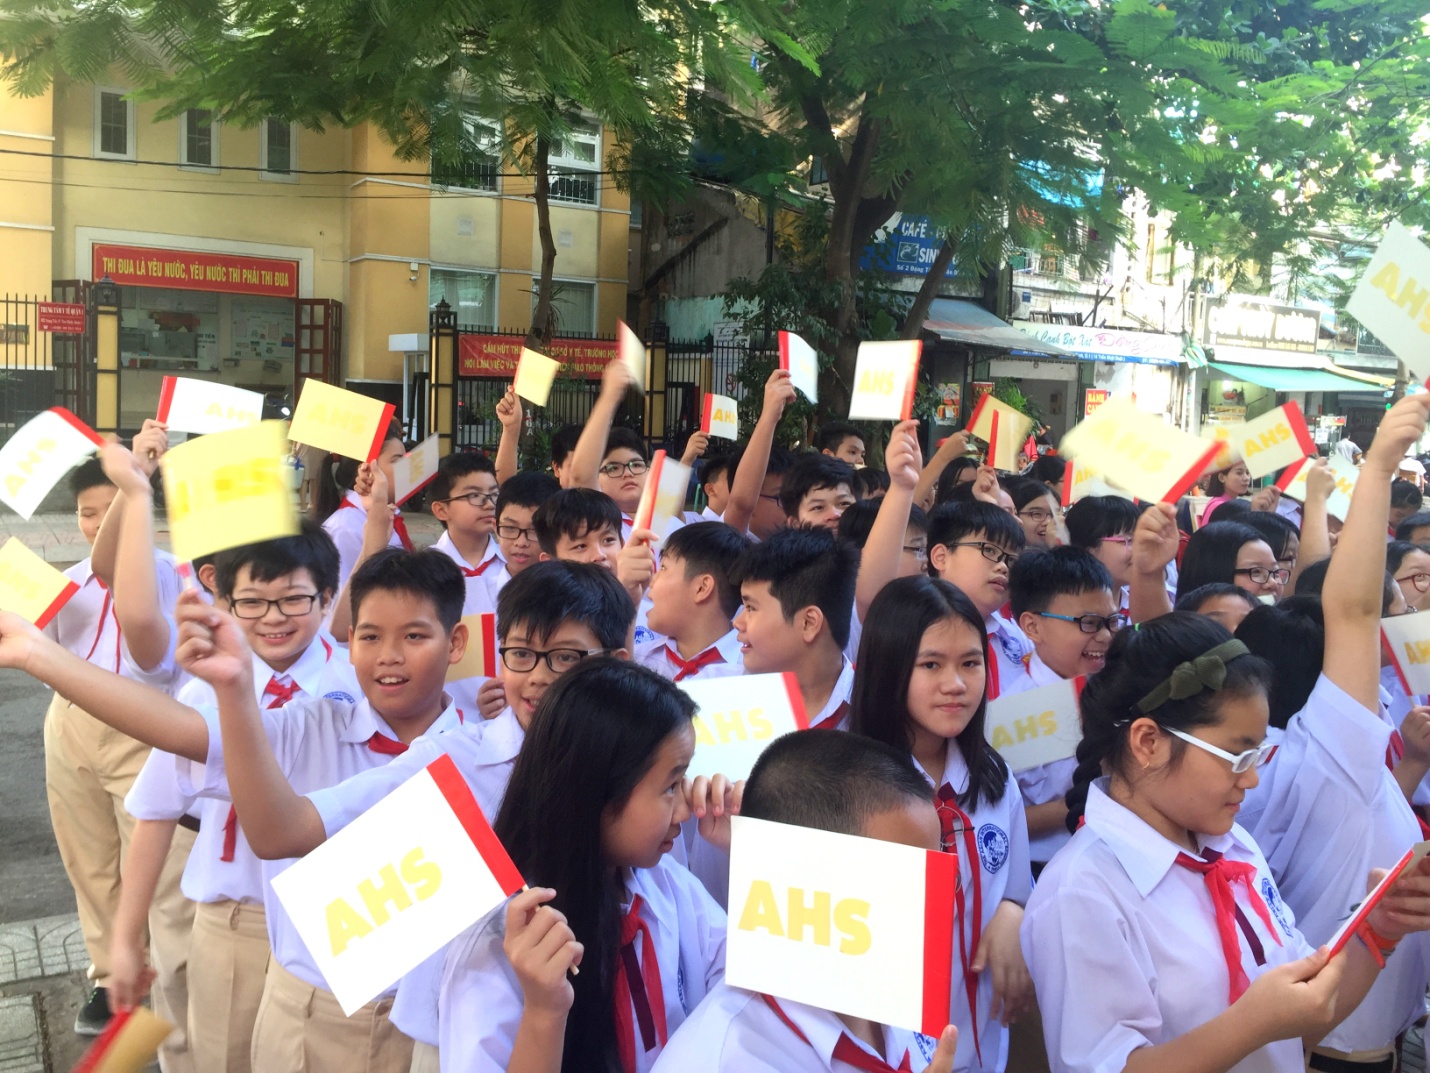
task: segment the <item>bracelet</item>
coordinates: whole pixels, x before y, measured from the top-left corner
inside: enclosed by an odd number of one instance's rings
[[[1368,918],[1357,927],[1356,934],[1370,953],[1379,968],[1385,968],[1386,958],[1396,950],[1398,943],[1387,939],[1375,931]]]

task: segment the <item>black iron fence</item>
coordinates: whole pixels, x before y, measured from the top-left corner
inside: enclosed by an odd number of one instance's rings
[[[87,422],[94,422],[93,310],[89,308],[89,285],[83,281],[55,282],[51,299],[26,295],[0,295],[0,441],[9,436],[15,429],[50,406],[63,406]],[[39,306],[53,302],[85,306],[84,331],[77,334],[43,329]]]

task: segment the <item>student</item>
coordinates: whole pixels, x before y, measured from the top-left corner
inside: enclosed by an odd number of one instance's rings
[[[941,473],[935,486],[935,505],[941,505],[951,501],[955,492],[964,485],[973,483],[978,476],[979,466],[978,459],[965,455],[959,455],[951,460],[947,467]]]
[[[1423,495],[1420,488],[1413,481],[1397,479],[1391,482],[1391,505],[1388,517],[1389,524],[1388,529],[1392,537],[1400,524],[1420,510],[1423,502]]]
[[[1061,543],[1058,532],[1059,523],[1062,513],[1061,507],[1048,487],[1034,480],[1016,479],[1011,482],[1008,490],[1013,502],[1018,520],[1023,525],[1027,548],[1046,548],[1057,547]]]
[[[953,1073],[957,1030],[950,1025],[938,1041],[904,1030],[733,987],[721,980],[672,1036],[654,1067],[654,1073],[844,1073],[920,1068],[926,1073]],[[883,840],[931,851],[940,849],[940,825],[924,777],[908,759],[908,750],[851,734],[795,734],[775,739],[759,757],[744,790],[740,815],[755,819]]]
[[[490,570],[494,575],[506,564],[499,543],[494,536],[499,489],[492,460],[480,452],[464,451],[452,454],[441,460],[438,471],[429,488],[429,503],[432,514],[443,525],[444,533],[431,547],[453,559],[467,580],[468,597],[464,615],[492,611],[488,584],[482,579]]]
[[[1223,503],[1250,494],[1253,480],[1244,461],[1237,461],[1230,466],[1211,474],[1207,481],[1207,493],[1212,497],[1203,510],[1200,520],[1201,527],[1209,523],[1211,513]]]
[[[1213,582],[1194,589],[1177,600],[1174,610],[1199,614],[1208,617],[1233,633],[1251,611],[1262,605],[1256,596],[1236,584],[1221,582]]]
[[[1249,510],[1236,521],[1256,530],[1271,549],[1278,566],[1294,573],[1300,554],[1300,529],[1288,518],[1278,513],[1256,510]]]
[[[731,574],[741,590],[741,607],[734,620],[747,673],[793,672],[797,678],[810,729],[843,729],[847,723],[849,694],[854,678],[853,667],[844,655],[853,603],[858,557],[856,549],[821,529],[786,529],[745,551]]]
[[[607,438],[606,449],[599,466],[597,487],[616,502],[621,511],[623,522],[628,528],[638,507],[645,485],[649,467],[645,446],[638,433],[630,428],[611,428]]]
[[[676,683],[743,673],[741,646],[731,621],[740,608],[740,590],[731,579],[731,571],[750,543],[731,527],[718,522],[700,522],[677,529],[666,541],[647,594],[651,604],[646,625],[666,640],[651,642],[637,650],[637,661]]]
[[[614,571],[616,558],[622,546],[620,509],[609,495],[589,488],[565,488],[542,503],[533,513],[532,522],[541,549],[539,558],[593,563]]]
[[[1114,600],[1111,575],[1092,555],[1078,548],[1062,547],[1049,550],[1025,552],[1013,566],[1009,578],[1010,607],[1014,618],[1035,649],[1025,660],[1023,673],[1003,683],[1003,694],[1033,689],[1060,681],[1094,674],[1102,669],[1114,634],[1126,623]],[[1065,795],[1071,787],[1075,761],[1070,758],[1015,772],[1025,805],[1033,867],[1036,874],[1067,841]]]
[[[862,467],[865,463],[866,447],[866,438],[864,432],[856,426],[842,422],[831,422],[821,426],[815,435],[813,445],[821,455],[832,457],[854,468]]]
[[[539,560],[541,549],[533,523],[533,514],[545,501],[560,491],[559,483],[546,473],[518,472],[502,484],[496,504],[495,533],[503,560],[502,568],[487,580],[494,602],[502,588],[511,578]]]
[[[836,533],[842,512],[857,501],[852,489],[855,479],[854,470],[846,463],[825,454],[805,454],[798,457],[785,474],[779,497],[788,525],[822,527]]]
[[[178,683],[173,655],[177,631],[167,613],[181,588],[171,560],[154,552],[151,473],[168,442],[164,427],[148,420],[133,442],[137,456],[116,444],[103,448],[103,458],[86,461],[69,474],[69,487],[75,497],[78,527],[94,553],[63,572],[80,587],[45,628],[45,633],[75,657],[103,670],[168,691]],[[110,1018],[110,953],[121,882],[120,859],[133,830],[133,819],[122,804],[147,755],[148,747],[127,735],[115,735],[71,693],[55,691],[44,718],[46,795],[57,846],[76,899],[92,985],[74,1021],[74,1031],[83,1036],[99,1036]],[[193,835],[185,829],[173,841],[157,889],[149,946],[160,976],[154,999],[163,1016],[182,1027],[186,1005],[184,976],[192,911],[178,886]],[[162,1051],[166,1073],[192,1068],[181,1032]]]
[[[390,996],[379,997],[346,1018],[278,900],[266,897],[274,877],[294,862],[271,859],[261,821],[262,787],[277,784],[310,793],[391,761],[421,735],[460,724],[442,689],[447,666],[461,659],[467,636],[461,624],[462,576],[450,559],[436,552],[388,549],[372,557],[354,572],[350,585],[355,621],[349,655],[363,696],[356,700],[293,698],[282,709],[259,709],[251,651],[235,619],[186,592],[178,602],[182,667],[214,688],[218,710],[200,713],[139,684],[125,682],[41,641],[38,634],[13,615],[0,613],[0,665],[17,667],[85,702],[115,728],[177,755],[182,790],[207,796],[231,796],[252,849],[262,858],[267,925],[273,952],[253,1032],[252,1068],[267,1073],[407,1073],[413,1042],[394,1028],[388,1015]],[[280,823],[290,833],[303,817],[294,809]]]
[[[627,525],[637,509],[645,483],[648,461],[644,444],[634,430],[612,427],[615,416],[634,380],[624,360],[618,357],[609,362],[603,372],[600,391],[561,475],[563,487],[599,489],[616,501]]]
[[[494,409],[502,428],[494,463],[494,474],[498,485],[503,485],[519,471],[519,447],[523,425],[523,411],[520,399],[510,385],[502,399],[498,401]]]
[[[1039,456],[1026,473],[1029,477],[1044,484],[1052,491],[1055,498],[1061,502],[1066,471],[1066,462],[1056,454]]]
[[[1406,518],[1396,527],[1395,536],[1396,540],[1422,545],[1430,544],[1430,513],[1416,513]]]
[[[851,700],[850,731],[911,752],[937,805],[944,850],[959,854],[960,880],[955,919],[960,922],[951,1019],[963,1041],[955,1066],[957,1070],[1002,1071],[1007,1063],[1008,1024],[1018,1017],[1032,998],[1017,934],[1032,883],[1023,803],[1016,780],[985,737],[985,693],[989,644],[981,612],[954,586],[937,578],[913,577],[890,581],[873,601],[866,620]]]
[[[1182,555],[1177,588],[1178,596],[1211,582],[1231,582],[1242,586],[1255,595],[1279,599],[1291,572],[1279,564],[1271,547],[1257,530],[1237,522],[1215,522],[1204,526],[1191,536]]]
[[[557,429],[551,436],[551,465],[552,475],[563,487],[567,486],[564,479],[566,466],[581,436],[583,426],[578,424],[568,424]]]
[[[723,516],[730,492],[730,479],[738,462],[740,452],[738,450],[727,455],[718,455],[705,460],[700,471],[701,490],[707,502],[701,513],[703,519],[711,521],[723,521]]]
[[[1088,551],[1109,570],[1118,596],[1120,610],[1127,611],[1132,572],[1132,554],[1133,536],[1141,511],[1132,501],[1119,496],[1086,496],[1069,507],[1064,517],[1070,545]]]
[[[385,481],[381,500],[391,511],[392,465],[406,453],[400,423],[394,420],[389,426],[375,462],[359,463],[355,460],[329,454],[319,479],[315,516],[323,525],[338,548],[340,557],[339,586],[340,591],[361,557],[365,525],[374,494],[359,494],[355,486],[371,488],[373,468],[379,469]],[[411,542],[399,513],[394,512],[389,544],[411,549]]]
[[[195,903],[193,947],[202,953],[190,963],[188,974],[188,1041],[196,1070],[215,1073],[248,1073],[254,1027],[271,949],[265,922],[263,865],[250,850],[231,804],[212,798],[197,799],[180,791],[173,754],[154,750],[124,802],[136,821],[125,862],[118,920],[113,948],[115,965],[124,965],[121,1008],[142,998],[143,960],[142,927],[162,861],[175,829],[198,804],[198,836],[183,875],[183,893]],[[294,698],[354,701],[360,693],[345,651],[320,634],[325,607],[335,594],[339,559],[335,545],[318,523],[304,519],[301,534],[220,552],[213,567],[215,593],[220,607],[232,614],[252,649],[254,697],[262,708],[280,708]],[[176,694],[178,702],[195,709],[216,704],[211,686],[193,678]]]
[[[1206,617],[1177,612],[1117,634],[1102,672],[1090,679],[1081,696],[1083,734],[1069,816],[1073,839],[1049,864],[1028,902],[1021,939],[1040,1005],[1052,1069],[1152,1071],[1230,1070],[1290,1073],[1307,1068],[1302,1046],[1313,1044],[1359,1003],[1376,974],[1376,961],[1406,933],[1397,909],[1421,913],[1426,879],[1402,880],[1402,889],[1418,897],[1392,895],[1339,957],[1330,963],[1304,939],[1255,840],[1236,823],[1238,804],[1257,781],[1256,769],[1272,749],[1265,741],[1268,667]]]
[[[788,454],[774,447],[774,438],[785,408],[796,399],[788,370],[774,369],[766,381],[760,414],[746,444],[730,486],[730,494],[723,517],[724,521],[757,540],[764,540],[786,523],[781,501],[783,479],[791,464]]]
[[[1397,540],[1387,544],[1387,569],[1399,585],[1408,605],[1415,611],[1423,611],[1430,607],[1430,552],[1418,545]]]

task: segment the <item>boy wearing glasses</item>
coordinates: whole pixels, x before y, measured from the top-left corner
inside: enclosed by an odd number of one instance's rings
[[[505,564],[505,557],[494,535],[499,488],[492,459],[478,452],[457,452],[442,459],[429,491],[430,512],[443,525],[444,533],[431,547],[451,558],[462,571],[467,584],[467,598],[464,614],[486,613],[493,610],[489,589],[483,578],[490,571],[494,576]]]
[[[509,580],[539,560],[541,550],[533,520],[536,510],[548,499],[560,491],[559,481],[544,473],[518,472],[502,484],[496,506],[496,536],[504,562],[503,567],[487,579],[493,602]]]

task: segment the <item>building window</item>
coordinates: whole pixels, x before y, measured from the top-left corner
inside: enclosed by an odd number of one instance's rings
[[[181,145],[181,164],[190,167],[212,169],[218,166],[218,130],[211,109],[191,109],[182,114],[180,123]]]
[[[297,159],[297,134],[295,124],[271,117],[264,121],[261,127],[261,157],[260,164],[264,177],[296,181]]]
[[[432,183],[440,186],[489,192],[497,192],[500,169],[500,137],[496,125],[467,112],[463,117],[463,134],[459,158],[440,161],[434,158],[431,169]]]
[[[1160,232],[1155,223],[1149,223],[1147,228],[1146,269],[1146,278],[1148,283],[1156,285],[1171,285],[1175,271],[1175,258],[1176,248],[1167,232]]]
[[[596,285],[592,283],[555,279],[552,283],[551,311],[555,321],[554,335],[571,336],[593,336],[595,329],[596,299]],[[539,278],[532,278],[532,307],[534,312],[540,285]]]
[[[94,133],[94,155],[98,157],[133,160],[136,156],[135,131],[136,126],[134,103],[125,98],[125,90],[97,88],[95,100]]]
[[[552,145],[549,159],[550,187],[550,201],[586,205],[598,205],[598,176],[600,156],[600,128],[594,123],[579,119],[572,121],[570,133]]]
[[[496,278],[495,273],[434,269],[429,272],[429,307],[434,307],[444,299],[456,314],[458,324],[463,326],[496,329]]]

